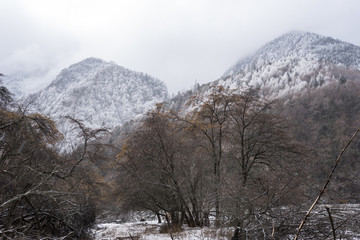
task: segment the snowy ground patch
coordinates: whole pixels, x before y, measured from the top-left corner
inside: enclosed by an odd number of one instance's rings
[[[170,234],[171,233],[160,233],[161,224],[159,224],[155,221],[147,221],[143,222],[115,223],[108,223],[98,224],[94,230],[93,229],[94,236],[96,240],[113,240],[128,239],[151,240],[166,240],[170,239],[185,240],[208,240],[212,239],[217,240],[226,240],[231,238],[233,232],[233,228],[225,228],[215,229],[206,227],[202,228],[189,228],[184,226],[182,231]]]

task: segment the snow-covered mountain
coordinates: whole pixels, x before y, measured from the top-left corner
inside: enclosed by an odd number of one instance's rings
[[[50,116],[58,123],[58,127],[61,132],[65,134],[67,140],[74,140],[76,135],[68,121],[62,117],[69,115],[84,122],[86,127],[95,128],[105,127],[110,129],[122,124],[138,116],[143,114],[157,103],[164,101],[168,98],[167,88],[163,82],[146,74],[129,70],[112,62],[108,62],[95,58],[88,58],[61,71],[54,81],[45,89],[37,93],[32,96],[36,110]]]
[[[267,43],[252,55],[238,61],[235,65],[225,72],[222,78],[214,82],[215,85],[223,85],[232,88],[239,88],[243,89],[252,88],[258,90],[260,95],[272,98],[281,97],[290,94],[295,93],[307,88],[322,86],[334,81],[345,81],[352,78],[359,73],[360,67],[360,47],[349,43],[312,33],[306,32],[291,32],[283,35],[270,42]]]

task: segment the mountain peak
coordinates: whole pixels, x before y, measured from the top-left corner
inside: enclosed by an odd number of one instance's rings
[[[322,47],[327,47],[333,45],[342,44],[346,44],[351,45],[350,43],[346,43],[336,39],[329,37],[320,35],[315,33],[300,31],[293,31],[286,33],[264,45],[260,50],[263,48],[268,49],[271,45],[281,51],[287,50],[287,54],[291,50],[295,50],[302,49],[306,51],[310,51],[310,52],[314,49]],[[270,48],[270,50],[275,50],[273,49]]]
[[[62,71],[77,69],[81,68],[88,69],[94,68],[95,69],[101,68],[107,65],[111,65],[114,63],[107,62],[99,58],[91,57],[89,57],[71,65],[67,68]]]
[[[90,57],[86,58],[79,62],[79,63],[83,64],[90,63],[104,63],[105,61],[99,58],[95,57]]]
[[[319,34],[310,32],[302,31],[293,30],[285,33],[281,35],[272,41],[276,41],[276,39],[309,39],[321,38],[325,37]]]
[[[63,69],[53,82],[48,87],[55,87],[59,89],[57,90],[62,90],[75,83],[76,82],[80,84],[80,82],[89,81],[87,82],[97,79],[95,75],[101,72],[111,71],[110,68],[114,68],[118,71],[123,71],[126,69],[120,66],[119,66],[112,62],[107,62],[99,58],[91,57],[78,62],[71,65],[67,68]]]

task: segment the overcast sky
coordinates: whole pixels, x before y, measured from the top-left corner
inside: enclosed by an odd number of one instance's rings
[[[286,32],[294,30],[308,31],[332,37],[360,45],[360,0],[354,0],[100,0],[0,0],[0,44],[0,73],[19,76],[25,80],[27,89],[33,91],[38,88],[46,87],[62,69],[87,57],[98,57],[130,69],[147,73],[164,81],[167,85],[170,93],[188,89],[196,83],[203,83],[215,80],[239,59],[253,52],[267,42]]]

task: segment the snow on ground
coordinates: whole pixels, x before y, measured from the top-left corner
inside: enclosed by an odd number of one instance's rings
[[[160,233],[161,224],[159,224],[155,221],[146,221],[144,222],[114,223],[108,223],[98,224],[93,231],[96,240],[105,240],[128,239],[132,239],[131,236],[135,239],[144,240],[165,240],[172,239],[169,233]],[[172,234],[173,239],[182,240],[226,240],[232,237],[233,229],[231,228],[214,229],[206,227],[202,228],[189,228],[184,226],[182,231],[178,232]]]
[[[116,218],[126,222],[99,223],[92,231],[95,240],[123,240],[127,239],[150,240],[166,240],[170,239],[183,240],[227,240],[232,238],[235,228],[233,227],[225,227],[218,229],[212,227],[194,228],[190,228],[184,225],[181,231],[172,234],[172,236],[168,233],[161,233],[161,229],[166,230],[166,225],[157,223],[157,221],[145,212],[136,212],[131,214]],[[360,222],[360,204],[319,204],[312,212],[310,217],[307,220],[307,225],[303,229],[303,233],[309,230],[308,234],[313,234],[311,231],[320,226],[322,233],[315,233],[320,235],[327,232],[331,234],[329,222],[329,215],[326,208],[331,209],[331,215],[334,220],[336,231],[337,239],[345,239],[360,240],[360,234],[359,230]],[[284,206],[278,208],[279,213],[288,214],[292,214],[289,207]],[[299,224],[306,213],[301,211],[297,217],[298,221],[295,225]],[[292,239],[293,235],[289,235],[287,239]],[[140,219],[147,219],[147,221],[140,221]],[[314,227],[309,228],[310,225]]]

